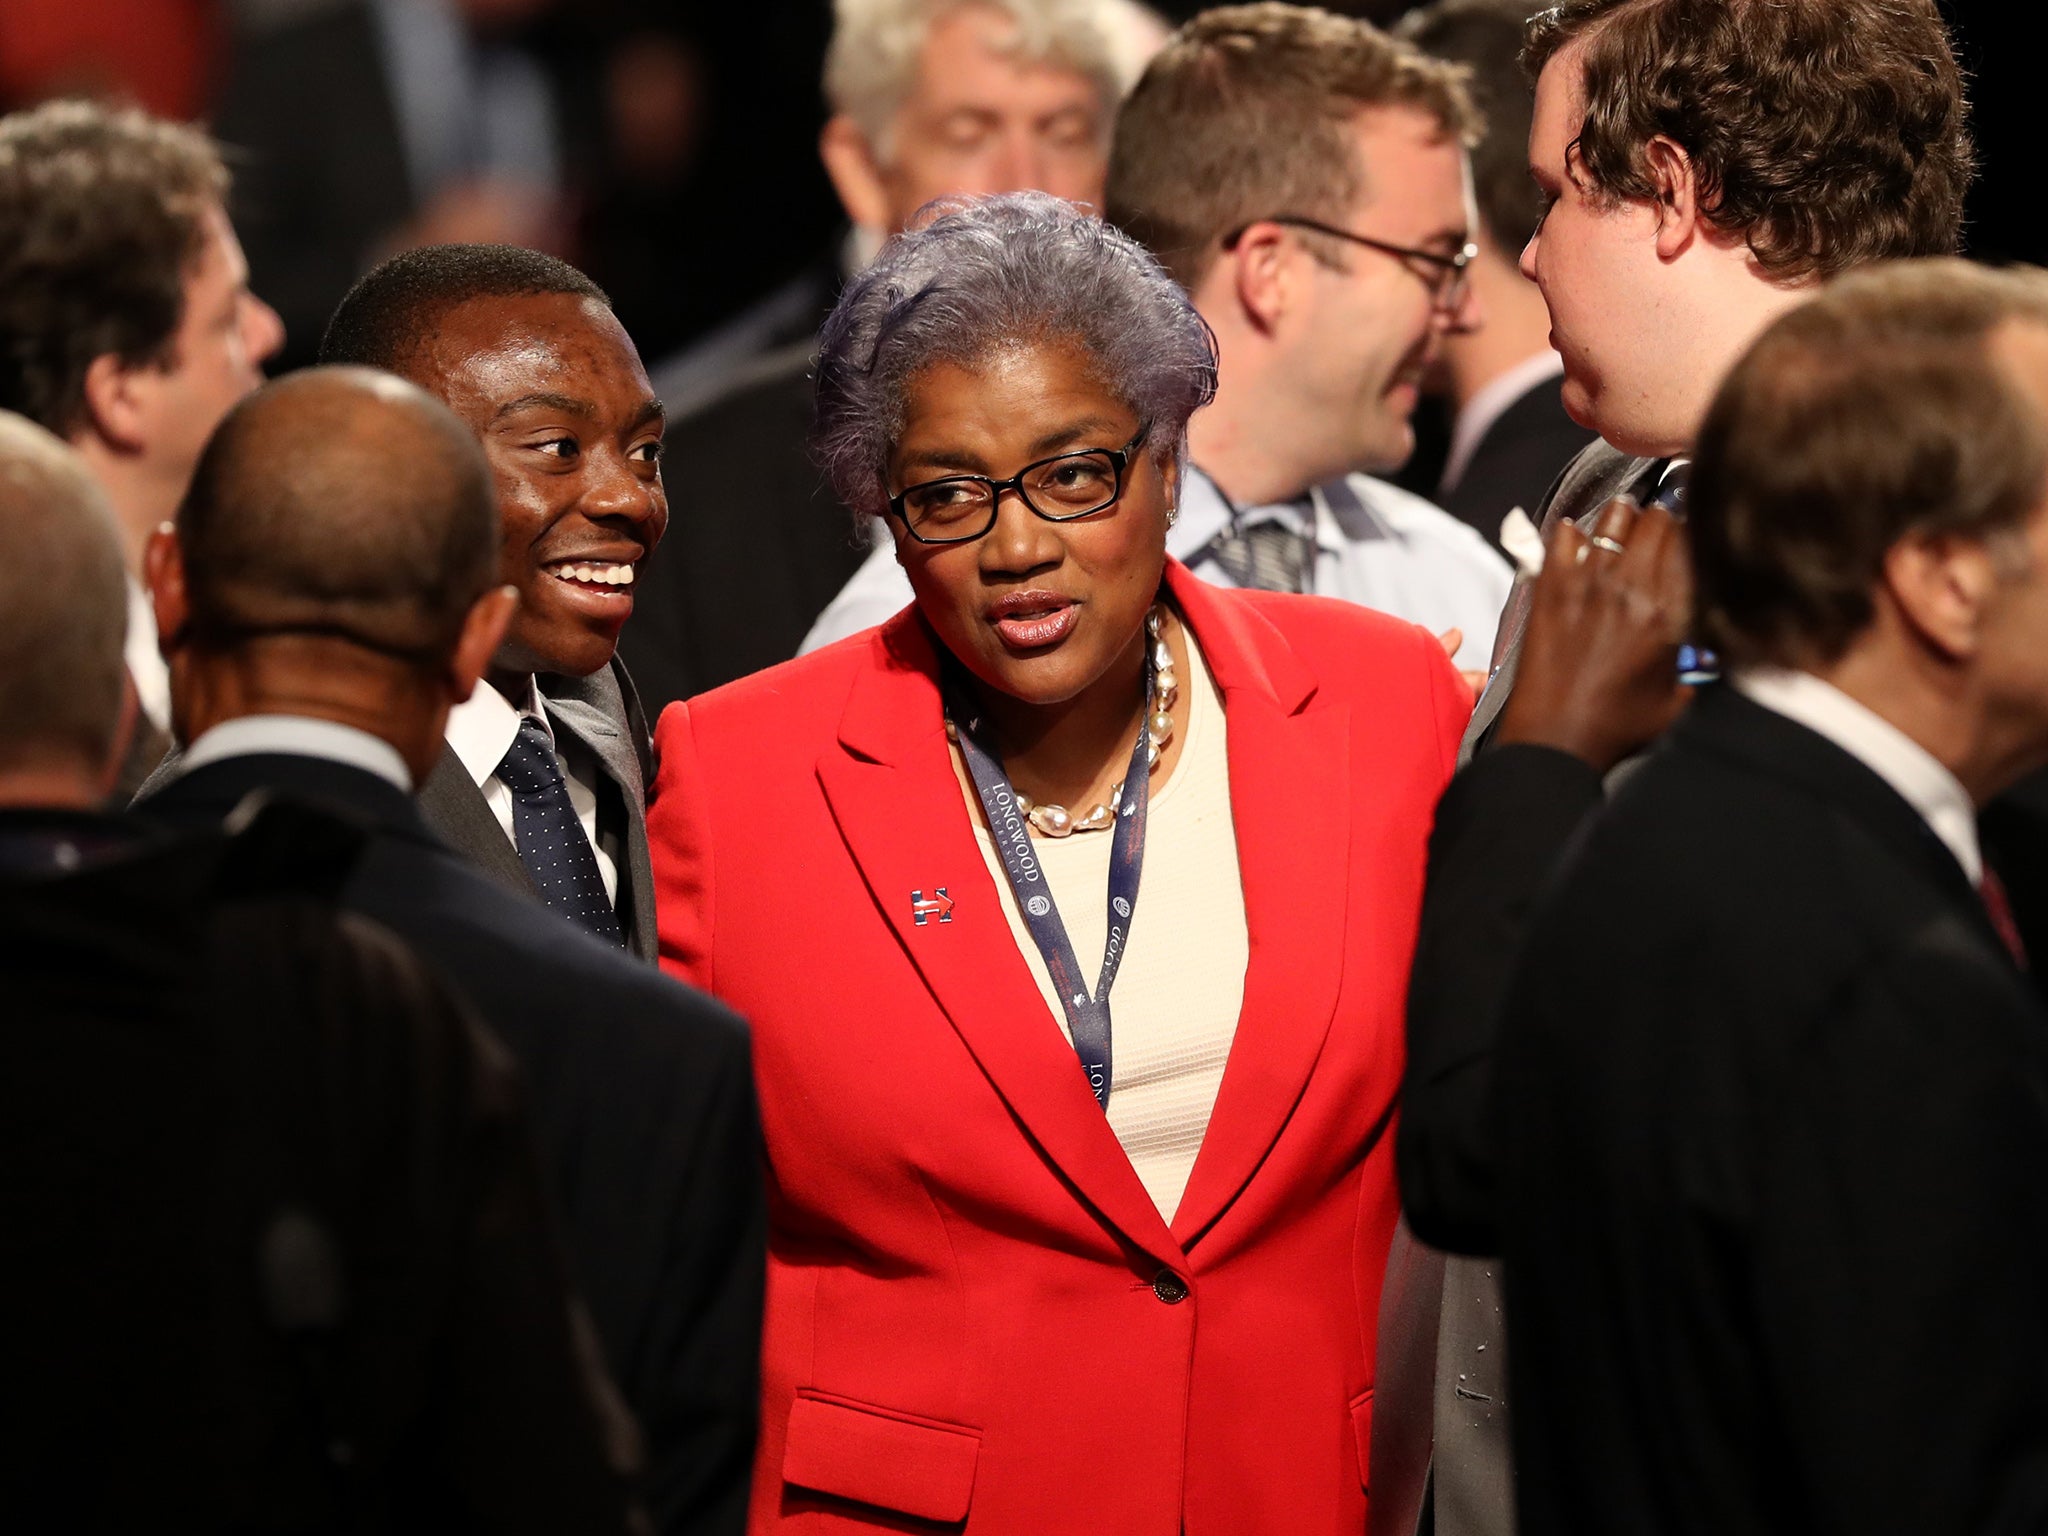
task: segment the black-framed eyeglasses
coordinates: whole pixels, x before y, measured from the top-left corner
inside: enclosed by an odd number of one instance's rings
[[[1468,268],[1479,252],[1475,243],[1469,241],[1453,254],[1396,245],[1348,231],[1302,216],[1278,215],[1248,222],[1227,234],[1222,248],[1232,250],[1255,223],[1269,223],[1309,230],[1334,239],[1356,244],[1407,262],[1421,262],[1429,271],[1416,273],[1431,289],[1435,306],[1454,311],[1462,305],[1469,286]]]
[[[1051,522],[1071,521],[1104,511],[1120,499],[1129,460],[1150,432],[1149,421],[1121,449],[1093,449],[1060,454],[1033,462],[1004,481],[977,475],[956,475],[919,483],[889,498],[888,509],[920,543],[939,545],[965,543],[981,538],[994,527],[1001,493],[1013,489],[1032,514]]]

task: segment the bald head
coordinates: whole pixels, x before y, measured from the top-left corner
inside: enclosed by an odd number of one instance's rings
[[[498,518],[487,467],[474,436],[446,407],[411,384],[369,368],[331,367],[297,372],[259,390],[228,415],[200,460],[176,524],[190,614],[180,640],[210,652],[233,651],[275,634],[325,635],[427,667],[442,665],[453,651],[469,608],[494,580],[498,551]]]
[[[0,720],[0,773],[62,765],[95,777],[113,756],[123,708],[126,595],[121,537],[103,496],[74,452],[44,429],[12,413],[0,411]]]

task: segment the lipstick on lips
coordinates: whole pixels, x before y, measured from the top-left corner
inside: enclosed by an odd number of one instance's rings
[[[988,619],[1006,646],[1016,650],[1040,649],[1058,643],[1070,633],[1078,615],[1079,603],[1066,595],[1044,590],[1034,590],[1009,594],[995,601],[988,609]]]

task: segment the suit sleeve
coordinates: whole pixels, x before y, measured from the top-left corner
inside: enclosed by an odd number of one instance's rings
[[[662,714],[655,733],[656,774],[646,818],[658,913],[660,964],[668,973],[709,993],[714,989],[712,950],[714,911],[712,850],[706,788],[694,740],[689,702],[672,703]]]
[[[695,1097],[689,1127],[692,1143],[682,1161],[687,1177],[670,1206],[669,1234],[648,1351],[660,1380],[645,1428],[650,1449],[647,1505],[662,1536],[743,1536],[759,1409],[759,1360],[765,1276],[766,1214],[758,1111],[744,1026],[727,1014],[712,1022],[722,1047],[709,1087]]]
[[[2048,1056],[2039,1016],[2003,969],[1952,944],[1910,951],[1844,1000],[1808,1039],[1762,1144],[1752,1283],[1779,1421],[1757,1432],[1785,1446],[1816,1536],[1936,1536],[2048,1530],[2048,1308],[2048,1179]]]
[[[1417,1238],[1454,1252],[1484,1254],[1497,1251],[1490,1095],[1492,1059],[1502,1002],[1535,904],[1579,826],[1602,799],[1602,779],[1592,767],[1570,754],[1543,747],[1516,745],[1484,752],[1455,776],[1438,805],[1429,848],[1426,885],[1408,1001],[1408,1062],[1397,1142],[1397,1167],[1404,1211]]]

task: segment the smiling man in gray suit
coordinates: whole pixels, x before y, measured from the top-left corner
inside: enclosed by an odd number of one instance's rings
[[[1497,1253],[1489,1101],[1497,1014],[1530,908],[1579,824],[1601,802],[1605,774],[1657,736],[1684,704],[1675,661],[1688,601],[1684,548],[1670,509],[1682,498],[1682,466],[1722,376],[1769,323],[1838,272],[1879,259],[1953,252],[1972,161],[1962,80],[1934,0],[1574,0],[1533,19],[1525,61],[1538,77],[1528,159],[1546,212],[1520,263],[1542,292],[1565,369],[1563,400],[1571,416],[1603,437],[1568,467],[1540,513],[1549,553],[1540,579],[1519,578],[1464,749],[1468,761],[1439,805],[1409,1006],[1410,1060],[1398,1149],[1404,1213],[1422,1240],[1470,1256]],[[1381,1380],[1372,1473],[1374,1532],[1413,1531],[1433,1439],[1433,1519],[1439,1536],[1508,1532],[1513,1526],[1498,1293],[1490,1259],[1442,1261],[1403,1234],[1384,1295],[1381,1355],[1409,1365],[1405,1380]]]
[[[405,377],[445,403],[478,434],[492,471],[502,529],[500,578],[519,592],[519,606],[481,687],[448,717],[446,748],[420,793],[420,806],[437,832],[508,886],[540,897],[550,908],[650,962],[656,950],[654,902],[644,823],[644,793],[653,768],[647,725],[615,645],[633,606],[634,579],[665,531],[669,512],[659,464],[664,416],[634,347],[601,290],[571,266],[538,253],[507,246],[447,245],[404,252],[366,275],[340,304],[321,343],[322,362],[377,367]]]

